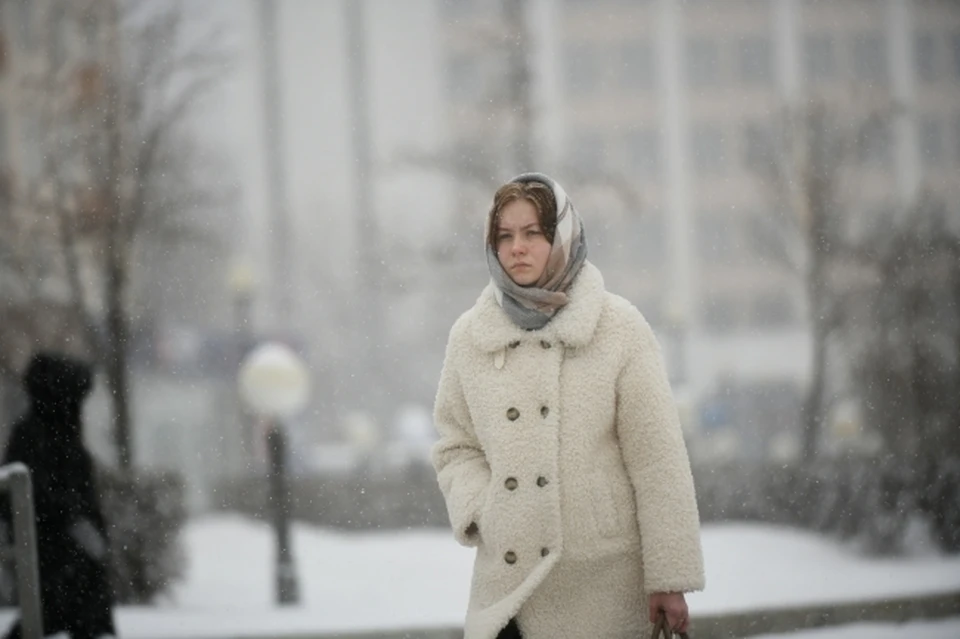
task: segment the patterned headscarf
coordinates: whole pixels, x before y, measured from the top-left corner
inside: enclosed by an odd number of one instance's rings
[[[586,259],[587,251],[582,220],[562,187],[548,176],[538,173],[523,173],[510,181],[523,183],[536,181],[547,185],[553,193],[557,207],[557,219],[552,248],[546,266],[538,282],[531,286],[520,286],[513,281],[502,267],[491,242],[487,242],[486,254],[488,266],[495,289],[497,301],[514,322],[523,329],[532,330],[541,328],[549,322],[557,311],[568,303],[567,290],[576,277]]]

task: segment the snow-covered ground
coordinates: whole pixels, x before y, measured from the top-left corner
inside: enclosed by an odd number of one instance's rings
[[[298,525],[293,528],[294,550],[303,602],[295,608],[280,610],[273,606],[273,538],[269,526],[234,516],[215,516],[191,522],[184,534],[190,564],[185,580],[176,587],[171,597],[156,608],[123,608],[117,613],[121,636],[131,638],[246,636],[398,628],[458,626],[464,616],[473,552],[459,547],[445,531],[345,534]],[[906,594],[960,590],[960,557],[924,553],[901,560],[873,560],[862,558],[833,541],[793,530],[761,525],[731,524],[706,526],[703,535],[708,577],[708,590],[688,597],[694,615],[813,603],[871,599]],[[859,639],[909,636],[915,639],[960,638],[960,620],[880,626],[866,624],[792,634],[790,639]],[[1,611],[0,626],[8,624],[9,611]]]

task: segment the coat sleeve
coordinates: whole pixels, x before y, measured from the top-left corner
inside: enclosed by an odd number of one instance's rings
[[[434,422],[440,437],[432,449],[432,461],[437,474],[439,486],[444,496],[449,517],[456,540],[461,544],[468,547],[477,546],[478,540],[479,515],[491,476],[490,469],[483,450],[477,438],[471,421],[462,386],[454,361],[456,331],[452,331],[440,379],[434,410]]]
[[[643,555],[645,592],[686,592],[704,589],[705,582],[698,511],[692,474],[677,412],[659,346],[651,329],[636,309],[627,330],[630,335],[625,340],[630,346],[617,384],[617,428],[626,468],[635,492]]]

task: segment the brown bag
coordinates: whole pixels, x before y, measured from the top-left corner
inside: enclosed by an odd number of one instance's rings
[[[668,627],[665,614],[661,612],[655,625],[650,639],[659,639],[661,636],[665,639],[673,639],[674,635],[673,631]],[[689,634],[685,632],[681,632],[676,635],[681,639],[689,639]]]

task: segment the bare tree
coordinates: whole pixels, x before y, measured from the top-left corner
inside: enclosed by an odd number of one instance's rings
[[[224,75],[227,60],[219,32],[189,34],[179,2],[150,3],[142,1],[94,0],[66,3],[52,1],[31,3],[40,16],[34,23],[41,25],[38,51],[27,53],[39,62],[21,74],[18,109],[36,122],[42,161],[34,171],[24,170],[17,177],[11,208],[18,233],[36,236],[13,266],[28,305],[44,297],[38,285],[59,282],[64,302],[81,321],[86,349],[104,367],[112,408],[113,432],[118,464],[125,470],[132,466],[130,387],[128,372],[131,338],[130,295],[142,243],[178,240],[190,226],[188,212],[215,200],[219,195],[200,183],[195,173],[183,170],[195,157],[184,143],[190,112]],[[172,171],[185,178],[171,184]]]
[[[884,153],[882,143],[888,120],[886,111],[876,110],[866,113],[847,110],[815,98],[802,108],[785,110],[760,149],[755,168],[762,184],[769,189],[771,211],[758,220],[756,241],[764,250],[797,273],[804,285],[809,323],[812,333],[812,377],[803,409],[802,434],[802,456],[807,462],[816,456],[825,417],[828,411],[827,392],[828,343],[841,326],[843,309],[842,299],[844,266],[851,266],[859,260],[859,252],[848,236],[849,223],[854,212],[846,193],[863,177],[858,170],[864,159]]]

